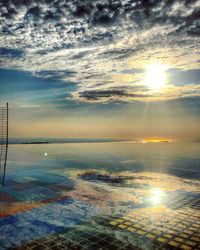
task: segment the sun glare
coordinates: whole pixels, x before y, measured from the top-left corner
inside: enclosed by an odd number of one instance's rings
[[[158,205],[157,204],[161,203],[163,195],[164,195],[164,192],[162,190],[156,189],[152,189],[151,192],[151,201],[154,205]]]
[[[146,68],[146,72],[144,82],[144,84],[150,88],[155,90],[159,90],[163,87],[164,87],[166,80],[165,72],[166,70],[166,66],[159,64],[151,64],[153,65],[148,65]]]

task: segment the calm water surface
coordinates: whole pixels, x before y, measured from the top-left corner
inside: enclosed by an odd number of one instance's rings
[[[0,189],[0,250],[12,248],[25,249],[155,249],[199,249],[200,243],[200,144],[156,143],[138,144],[140,143],[77,143],[33,145],[10,145],[7,169],[6,187]]]
[[[196,143],[185,144],[161,143],[149,143],[145,144],[120,142],[121,143],[80,143],[33,145],[11,145],[9,148],[8,172],[13,173],[17,170],[30,169],[34,167],[34,169],[48,168],[54,169],[62,167],[67,168],[71,167],[83,169],[91,168],[94,169],[104,169],[108,171],[124,171],[128,170],[133,171],[149,171],[174,174],[180,176],[196,178],[199,178],[200,166],[200,144]]]

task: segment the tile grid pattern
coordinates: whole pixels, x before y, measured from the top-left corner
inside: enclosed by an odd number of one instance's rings
[[[172,210],[170,215],[164,218],[159,221],[151,221],[151,213],[142,211],[142,214],[137,210],[126,216],[121,218],[115,218],[114,220],[110,220],[109,224],[113,227],[117,229],[125,230],[154,241],[158,245],[160,245],[160,249],[164,249],[168,245],[182,249],[200,249],[200,210],[195,210],[197,211],[187,209],[183,211],[178,210],[176,211]]]
[[[117,249],[124,250],[133,249],[138,250],[141,248],[131,246],[127,243],[125,243],[117,239],[113,238],[112,239],[100,231],[91,232],[87,231],[81,232],[80,231],[75,229],[69,232],[55,235],[52,235],[48,237],[39,239],[40,240],[35,240],[34,242],[28,243],[18,248],[15,248],[15,250],[36,250],[45,249],[45,250],[49,249],[56,250],[60,249],[85,250],[87,249],[96,250],[100,249],[105,250],[113,250]]]
[[[200,249],[200,196],[195,194],[190,195],[177,192],[170,192],[163,197],[162,204],[168,209],[164,218],[153,215],[150,204],[144,200],[144,206],[139,208],[133,207],[128,209],[120,215],[111,217],[105,216],[100,216],[100,222],[105,228],[110,228],[113,232],[118,231],[126,233],[132,236],[152,243],[156,249]],[[71,226],[69,228],[70,231],[62,233],[55,232],[58,228],[60,232],[59,223],[55,228],[55,217],[51,226],[52,232],[47,236],[41,235],[31,239],[27,243],[23,241],[23,246],[16,248],[20,250],[25,249],[29,250],[50,249],[104,249],[139,249],[139,248],[125,241],[120,241],[115,237],[111,237],[105,234],[101,231],[91,231],[85,232],[75,229],[70,230]],[[72,212],[70,205],[73,209],[75,218],[72,226],[78,222],[85,223],[76,219],[82,217],[80,212],[87,208],[88,214],[85,218],[86,221],[96,213],[95,207],[87,206],[67,198],[66,200],[55,201],[51,204],[45,203],[46,206],[39,208],[41,220],[46,217],[45,210],[54,215],[55,207],[66,215]],[[45,187],[37,186],[28,190],[34,194],[29,197],[25,187],[19,192],[11,192],[16,199],[25,200],[29,202],[37,200],[40,201],[56,197],[56,192]],[[45,232],[49,230],[47,223],[38,223],[36,226],[45,228]],[[15,225],[14,217],[11,216],[11,222],[7,221],[12,225]],[[64,222],[62,228],[64,229],[68,223]],[[28,211],[27,218],[30,218]],[[81,223],[78,228],[82,228]],[[62,223],[64,217],[62,215]]]

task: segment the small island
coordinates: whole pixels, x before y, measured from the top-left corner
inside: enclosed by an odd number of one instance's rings
[[[38,141],[36,142],[24,142],[20,144],[49,144],[49,142],[42,142]]]

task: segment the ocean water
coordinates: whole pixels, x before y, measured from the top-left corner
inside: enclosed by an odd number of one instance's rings
[[[77,143],[9,145],[9,149],[6,180],[6,186],[0,189],[0,249],[16,248],[21,246],[25,249],[33,249],[37,245],[41,249],[54,249],[53,244],[57,244],[57,249],[105,249],[169,249],[178,248],[196,249],[200,244],[200,144],[196,143],[185,144],[175,143],[152,143],[118,142],[100,142],[96,143],[76,142]],[[180,223],[185,222],[180,228]]]

